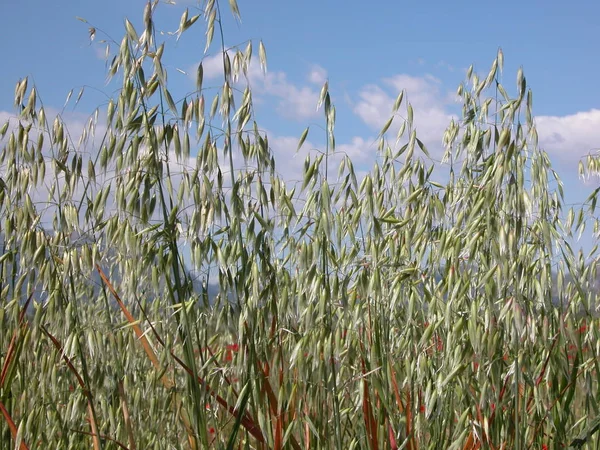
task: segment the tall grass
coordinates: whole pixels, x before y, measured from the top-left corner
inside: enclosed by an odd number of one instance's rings
[[[251,89],[239,81],[247,72],[257,45],[260,66],[267,68],[263,43],[247,42],[244,49],[222,50],[224,81],[218,91],[204,86],[202,64],[198,69],[196,91],[177,101],[171,95],[162,59],[170,40],[158,41],[153,19],[159,3],[146,5],[141,34],[130,21],[107,72],[121,87],[117,95],[92,114],[79,142],[74,142],[60,115],[51,118],[26,78],[15,87],[17,117],[0,128],[0,209],[2,242],[0,300],[0,448],[189,449],[211,448],[526,449],[577,447],[599,448],[598,318],[595,312],[596,249],[588,255],[572,251],[569,238],[592,221],[596,198],[591,196],[588,210],[565,209],[561,184],[545,152],[538,147],[531,93],[521,70],[513,96],[502,85],[503,54],[500,50],[485,79],[470,71],[457,92],[463,103],[461,118],[450,123],[444,137],[444,161],[435,161],[416,133],[412,107],[402,92],[380,135],[378,162],[368,175],[358,179],[351,160],[335,149],[335,108],[325,83],[318,102],[324,113],[325,147],[306,158],[301,186],[281,178],[267,138],[254,118]],[[183,14],[176,37],[205,21],[207,49],[224,46],[220,3],[209,0],[198,15]],[[186,265],[187,253],[204,282],[199,289]],[[216,299],[209,299],[207,287],[217,282],[221,289]],[[388,137],[394,123],[401,123],[397,136]],[[231,12],[239,18],[237,3],[229,1]],[[587,167],[595,172],[597,160],[591,157]],[[309,134],[308,128],[299,139],[299,149]]]

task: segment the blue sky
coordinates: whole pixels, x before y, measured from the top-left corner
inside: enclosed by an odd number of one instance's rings
[[[249,39],[263,39],[268,52],[268,75],[256,74],[252,81],[257,94],[257,121],[267,129],[283,175],[296,176],[304,158],[290,159],[302,130],[311,124],[310,144],[321,147],[324,137],[317,127],[324,125],[321,112],[316,112],[316,100],[323,81],[328,78],[337,113],[336,134],[338,145],[365,168],[372,163],[376,147],[373,139],[390,114],[390,106],[400,89],[406,89],[415,110],[418,135],[435,151],[450,117],[458,110],[452,96],[470,64],[484,77],[501,46],[505,56],[504,84],[514,95],[517,68],[522,65],[534,96],[534,108],[541,142],[564,181],[568,202],[582,202],[596,185],[595,181],[584,183],[577,176],[577,161],[594,148],[600,148],[600,89],[597,82],[600,71],[600,53],[597,46],[600,29],[600,3],[594,0],[477,2],[432,0],[425,2],[380,1],[376,2],[309,0],[291,2],[279,0],[238,0],[243,20],[241,25],[232,20],[226,0],[222,2],[226,46],[242,44]],[[14,84],[25,75],[33,77],[45,106],[60,110],[69,90],[89,86],[77,110],[81,118],[106,101],[116,86],[105,84],[104,45],[98,42],[106,37],[98,30],[96,40],[90,45],[87,25],[75,18],[81,16],[119,42],[124,32],[123,21],[127,16],[140,31],[144,0],[73,1],[7,0],[0,3],[0,38],[3,45],[0,78],[0,120],[12,115]],[[211,59],[218,50],[217,38],[208,55],[204,55],[204,24],[198,23],[177,42],[172,38],[167,49],[170,87],[179,97],[194,89],[194,66],[204,58],[208,86],[212,76],[218,85],[218,64],[211,69]],[[185,6],[195,15],[196,1],[186,0],[173,5],[159,4],[156,29],[175,32]],[[192,73],[188,77],[175,68]]]

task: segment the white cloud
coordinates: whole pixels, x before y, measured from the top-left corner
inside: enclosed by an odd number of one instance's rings
[[[308,75],[308,80],[309,82],[320,86],[324,84],[327,79],[327,71],[322,67],[318,65],[313,65]]]
[[[0,111],[0,127],[1,127],[7,122],[9,122],[9,129],[8,134],[10,131],[11,126],[12,128],[14,118],[14,114],[12,114],[6,111]]]
[[[286,74],[281,71],[269,71],[264,75],[257,59],[253,59],[248,68],[248,80],[255,96],[259,102],[261,97],[274,97],[278,99],[277,112],[283,117],[294,120],[303,121],[321,116],[322,112],[317,110],[316,106],[318,101],[320,88],[315,88],[308,86],[299,86],[289,81]],[[221,53],[204,58],[202,62],[204,78],[208,80],[214,80],[223,77],[223,66]],[[191,77],[195,80],[196,72],[195,68],[189,71]],[[317,72],[315,79],[326,74],[322,68],[323,72]],[[233,58],[234,51],[230,51],[230,58]],[[247,82],[241,77],[239,83]]]
[[[400,109],[398,118],[390,130],[390,136],[394,136],[401,125],[402,119],[407,116],[405,107],[409,101],[414,109],[414,123],[418,136],[429,148],[430,152],[440,156],[442,149],[442,137],[446,128],[454,116],[451,111],[451,106],[448,101],[448,94],[441,92],[439,80],[432,76],[417,77],[401,74],[382,80],[383,87],[376,84],[367,85],[359,93],[359,101],[354,105],[353,110],[361,120],[375,131],[379,131],[392,115],[392,108],[398,94],[402,89],[406,90],[406,95],[403,102],[404,107]]]
[[[277,171],[286,183],[302,182],[304,161],[309,154],[312,162],[319,153],[324,153],[325,145],[317,146],[310,140],[310,134],[299,151],[296,151],[300,137],[290,136],[279,136],[269,131],[269,144],[274,154]],[[337,144],[335,152],[330,155],[329,164],[329,174],[328,179],[332,182],[336,182],[339,165],[345,155],[349,156],[354,165],[356,175],[359,180],[371,169],[377,155],[377,143],[375,139],[364,139],[360,137],[353,137],[350,142]]]
[[[223,62],[221,53],[216,53],[218,54],[206,56],[202,61],[203,70],[203,74],[204,78],[210,80],[223,77]],[[188,72],[194,81],[196,76],[198,64],[193,67],[195,68],[189,70]],[[231,60],[235,53],[232,49],[227,52]]]
[[[108,61],[110,56],[110,45],[108,44],[100,44],[102,45],[98,45],[94,46],[94,53],[97,59],[104,61]]]
[[[535,119],[539,137],[539,144],[552,158],[556,158],[553,162],[578,162],[580,158],[600,148],[600,109],[592,109],[587,111],[564,116],[537,116]]]
[[[402,74],[383,79],[381,83],[367,85],[358,94],[359,100],[353,105],[353,110],[363,122],[375,131],[379,131],[392,114],[392,107],[397,95],[403,89],[407,90],[403,105],[410,101],[414,110],[414,121],[418,136],[427,145],[433,157],[439,156],[442,149],[441,141],[444,131],[454,116],[453,111],[456,107],[455,94],[442,91],[440,81],[432,76],[416,77]],[[596,149],[600,149],[600,108],[562,116],[539,116],[535,117],[539,138],[539,145],[550,154],[555,166],[568,163],[574,165],[583,157]],[[406,110],[401,108],[398,116],[389,132],[389,136],[394,136],[406,114]]]
[[[455,71],[455,67],[447,62],[443,60],[441,60],[434,66],[439,69],[440,68],[448,70],[449,72],[453,72]]]
[[[357,164],[372,163],[377,155],[377,142],[375,138],[368,139],[364,139],[361,137],[353,137],[349,143],[344,143],[336,145],[336,152],[340,154],[345,154],[349,156],[353,163]]]
[[[426,75],[422,77],[416,77],[404,74],[400,74],[383,80],[386,85],[394,89],[393,95],[404,89],[407,91],[408,98],[413,106],[426,107],[431,107],[439,105],[441,97],[440,94],[440,80],[430,75]]]
[[[390,117],[394,100],[382,89],[376,85],[368,85],[363,88],[359,94],[359,103],[355,104],[353,110],[362,120],[366,124],[375,130],[380,129]]]

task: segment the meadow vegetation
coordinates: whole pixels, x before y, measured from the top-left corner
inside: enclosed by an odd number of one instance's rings
[[[109,76],[121,89],[94,112],[77,140],[59,114],[50,115],[26,77],[15,88],[16,116],[0,126],[0,413],[0,449],[372,449],[525,449],[600,448],[599,321],[596,314],[596,247],[587,254],[572,249],[573,236],[595,225],[596,191],[582,207],[565,207],[562,186],[545,152],[538,146],[531,92],[520,69],[515,90],[502,86],[503,54],[499,51],[488,74],[481,78],[470,69],[456,93],[463,103],[461,116],[447,125],[442,161],[430,154],[417,133],[409,96],[401,92],[380,135],[377,163],[366,176],[358,178],[351,159],[335,150],[335,111],[326,82],[318,104],[323,112],[323,130],[306,129],[297,142],[300,149],[311,132],[326,143],[306,157],[302,183],[293,183],[277,174],[278,164],[254,113],[251,86],[243,80],[255,60],[266,70],[267,56],[262,42],[249,41],[239,48],[225,49],[221,14],[240,14],[235,0],[230,0],[228,12],[217,0],[209,0],[183,14],[176,36],[159,35],[153,19],[166,5],[148,2],[138,29],[127,19],[124,36],[108,65]],[[173,99],[162,58],[174,39],[184,39],[187,29],[205,26],[206,49],[222,53],[223,76],[220,88],[205,87],[200,63],[195,92]],[[592,156],[582,163],[582,173],[597,172],[598,160]],[[206,287],[219,284],[219,295],[210,299]],[[90,25],[91,38],[101,33]]]

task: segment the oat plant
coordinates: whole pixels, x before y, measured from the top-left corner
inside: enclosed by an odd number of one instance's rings
[[[514,88],[503,86],[503,53],[499,51],[485,79],[470,70],[456,93],[464,106],[443,135],[444,154],[430,153],[419,136],[409,93],[401,92],[379,137],[377,161],[367,175],[359,178],[351,159],[335,148],[335,108],[326,82],[321,92],[322,132],[308,129],[299,137],[298,149],[308,137],[324,145],[308,153],[299,184],[282,178],[267,135],[257,123],[248,71],[253,63],[266,70],[266,49],[259,40],[226,49],[223,14],[241,18],[237,2],[230,0],[227,11],[215,0],[184,10],[175,33],[157,31],[154,17],[166,6],[155,0],[146,5],[138,25],[126,19],[123,40],[113,41],[90,22],[90,37],[104,40],[113,51],[106,67],[116,94],[95,110],[82,130],[69,130],[62,114],[44,106],[42,94],[24,78],[15,87],[15,116],[0,127],[0,449],[372,449],[484,449],[599,448],[598,318],[596,312],[596,246],[588,255],[573,249],[573,238],[595,222],[596,191],[583,207],[566,209],[561,182],[538,143],[531,92],[521,69]],[[204,85],[202,62],[198,66],[195,90],[179,99],[173,95],[164,58],[175,41],[199,31],[207,52],[220,53],[224,72],[218,88]],[[597,172],[597,160],[591,155],[584,169]],[[70,92],[66,103],[79,103],[83,88],[73,100]]]

